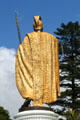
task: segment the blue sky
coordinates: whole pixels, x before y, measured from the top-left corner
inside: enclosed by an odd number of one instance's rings
[[[80,20],[80,0],[0,0],[0,46],[4,46],[4,47],[17,49],[17,48],[19,44],[17,32],[16,26],[15,19],[14,11],[16,10],[18,12],[20,27],[21,35],[22,39],[22,41],[25,36],[26,33],[34,31],[33,30],[33,26],[32,28],[33,20],[33,16],[40,15],[42,16],[43,23],[44,27],[44,31],[46,31],[50,33],[52,33],[57,29],[55,28],[59,27],[62,22],[67,23],[69,21],[75,21]]]

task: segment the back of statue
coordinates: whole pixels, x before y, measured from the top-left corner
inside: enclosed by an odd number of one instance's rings
[[[23,98],[31,97],[29,98],[33,99],[35,107],[36,106],[42,106],[43,103],[47,103],[54,102],[57,100],[57,96],[61,95],[60,94],[59,79],[59,70],[58,53],[58,40],[52,35],[48,33],[44,32],[42,32],[43,28],[42,22],[40,16],[35,16],[34,19],[35,20],[33,24],[35,32],[29,33],[28,33],[24,39],[24,40],[19,46],[18,51],[17,49],[16,60],[16,83],[19,91]]]

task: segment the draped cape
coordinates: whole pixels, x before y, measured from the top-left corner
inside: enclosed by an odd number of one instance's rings
[[[36,106],[42,106],[43,103],[47,103],[54,102],[57,100],[57,96],[60,96],[59,76],[59,70],[58,53],[58,42],[57,38],[50,34],[45,32],[31,32],[33,33],[28,33],[21,44],[20,43],[19,47],[17,51],[16,58],[16,81],[17,87],[19,91],[23,98],[25,98],[29,97],[33,99],[35,107]]]

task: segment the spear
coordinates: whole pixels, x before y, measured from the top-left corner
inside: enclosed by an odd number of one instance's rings
[[[23,43],[21,41],[21,37],[20,32],[18,19],[17,14],[17,12],[15,11],[16,23],[18,35],[20,44]]]

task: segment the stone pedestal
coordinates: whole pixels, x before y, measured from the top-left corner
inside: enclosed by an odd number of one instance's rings
[[[30,110],[26,111],[20,112],[18,114],[14,116],[14,120],[67,120],[65,119],[61,119],[58,114],[54,113],[53,111],[41,110]]]

